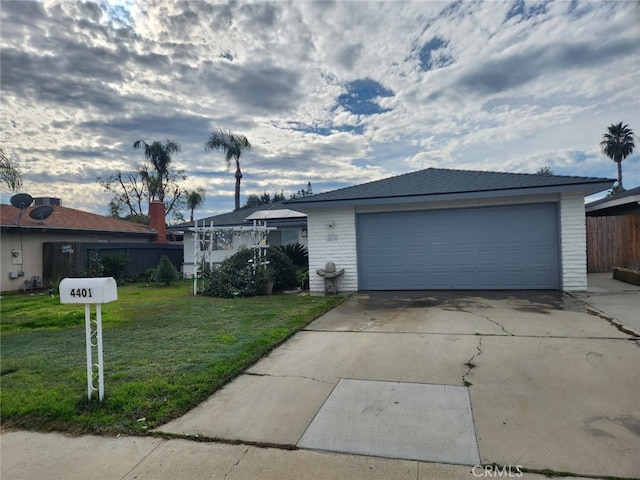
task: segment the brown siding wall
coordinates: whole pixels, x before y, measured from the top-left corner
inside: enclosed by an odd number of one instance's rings
[[[610,272],[614,266],[635,269],[640,269],[640,215],[625,215],[623,216],[616,216],[586,217],[587,247],[587,273],[595,273]]]

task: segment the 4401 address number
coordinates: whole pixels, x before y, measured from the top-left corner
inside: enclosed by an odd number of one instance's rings
[[[75,288],[70,290],[69,294],[71,297],[78,298],[92,298],[93,296],[92,288]]]

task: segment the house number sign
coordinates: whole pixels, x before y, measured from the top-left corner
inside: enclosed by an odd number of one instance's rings
[[[78,288],[74,289],[71,289],[69,293],[70,297],[90,298],[89,299],[93,297],[92,292],[92,288]]]

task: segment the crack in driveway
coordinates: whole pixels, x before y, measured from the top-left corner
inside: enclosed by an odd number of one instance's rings
[[[462,379],[464,385],[468,387],[473,384],[467,380],[467,376],[470,374],[472,369],[477,366],[472,362],[483,352],[482,347],[482,342],[483,336],[480,336],[478,344],[476,347],[476,352],[465,364],[467,367],[467,371],[463,374]]]
[[[488,316],[484,315],[471,311],[469,311],[462,307],[454,304],[453,306],[455,310],[464,313],[477,317],[481,318],[492,323],[496,325],[506,334],[510,336],[515,336],[514,334],[506,330],[502,324],[497,321],[492,319]]]
[[[514,334],[506,330],[502,324],[492,319],[487,316],[472,312],[466,312],[465,310],[465,313],[469,313],[469,314],[483,318],[488,321],[495,324],[496,325],[501,328],[503,332],[510,336],[515,336]]]
[[[164,444],[163,440],[155,446],[147,453],[143,456],[141,460],[134,465],[122,478],[123,479],[127,477],[135,470],[155,452],[160,446]]]
[[[223,478],[225,479],[233,472],[234,468],[238,466],[249,450],[248,446],[242,453],[236,462],[230,468],[228,472],[226,472]]]

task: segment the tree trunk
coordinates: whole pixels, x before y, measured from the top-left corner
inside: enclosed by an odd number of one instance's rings
[[[617,167],[618,183],[618,189],[622,189],[623,188],[622,179],[622,170],[621,166],[622,160],[621,158],[616,160]]]
[[[242,174],[240,168],[239,163],[237,163],[237,168],[235,174],[236,183],[235,184],[235,210],[239,210],[240,208],[240,189]]]

